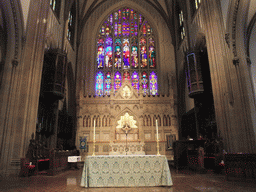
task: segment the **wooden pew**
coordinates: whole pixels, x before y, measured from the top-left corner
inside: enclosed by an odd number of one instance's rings
[[[224,155],[224,159],[226,178],[227,180],[236,179],[247,179],[245,180],[251,179],[255,180],[256,178],[256,154],[226,154]]]

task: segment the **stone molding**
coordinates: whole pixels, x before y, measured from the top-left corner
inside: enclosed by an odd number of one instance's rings
[[[14,1],[12,0],[10,0],[12,11],[14,23],[15,37],[15,44],[14,59],[16,60],[18,59],[19,51],[19,29],[18,24],[17,13],[15,8]]]
[[[236,35],[237,19],[239,6],[240,0],[236,0],[234,7],[233,15],[232,20],[232,36],[231,34],[232,42],[232,52],[233,52],[235,59],[237,56],[236,39]]]

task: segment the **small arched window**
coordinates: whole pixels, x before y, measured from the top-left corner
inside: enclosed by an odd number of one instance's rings
[[[102,121],[102,127],[105,127],[105,116],[103,116]]]
[[[85,126],[88,127],[89,127],[89,122],[87,117],[86,120]]]
[[[167,126],[167,119],[165,114],[163,117],[163,126]]]
[[[167,123],[168,121],[167,126],[171,126],[171,119],[169,115],[167,115]]]
[[[199,9],[201,2],[201,0],[191,0],[190,2],[191,12],[192,18],[194,16],[195,12]]]
[[[184,24],[184,17],[183,12],[181,9],[179,12],[179,28],[180,38],[182,41],[185,37],[186,36]]]
[[[195,5],[195,8],[198,9],[201,2],[201,0],[194,0],[195,2],[194,1]]]
[[[67,35],[67,38],[72,46],[74,46],[75,35],[75,31],[76,17],[76,6],[75,1],[72,5],[72,6],[69,12],[68,19]]]
[[[83,127],[87,127],[86,121],[87,123],[87,118],[88,117],[84,116],[83,121]]]
[[[152,126],[152,124],[150,115],[148,115],[148,126]]]
[[[147,116],[145,115],[143,119],[143,125],[146,126],[147,124]]]
[[[93,127],[95,125],[96,128],[98,125],[97,121],[97,117],[95,115],[93,118]]]
[[[108,124],[108,121],[109,117],[108,115],[105,119],[105,125],[107,128]]]
[[[101,127],[101,119],[99,115],[97,118],[97,127]]]
[[[91,127],[91,117],[89,115],[87,119],[88,123],[88,127]]]
[[[158,114],[158,119],[157,117],[158,121],[158,126],[161,126],[161,118]]]
[[[50,6],[55,14],[58,19],[60,16],[61,4],[61,0],[50,0]]]
[[[157,120],[156,115],[154,115],[153,120],[153,126],[156,126],[156,118]]]

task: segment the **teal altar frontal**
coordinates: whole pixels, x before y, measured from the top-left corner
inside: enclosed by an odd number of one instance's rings
[[[166,156],[162,155],[112,155],[108,156],[87,156],[85,160],[82,174],[81,183],[81,187],[131,187],[154,186],[172,186],[173,184],[170,171],[167,160]]]

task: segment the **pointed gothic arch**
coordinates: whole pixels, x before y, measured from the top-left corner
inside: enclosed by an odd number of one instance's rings
[[[91,122],[91,116],[89,114],[87,118],[88,126],[89,127],[93,126],[91,124],[92,120]]]
[[[147,124],[147,117],[148,116],[144,115],[143,120],[143,126],[146,126]]]
[[[162,126],[162,123],[160,115],[159,114],[157,118],[158,122],[158,125],[161,126]]]
[[[153,120],[153,126],[156,126],[156,123],[157,117],[158,116],[154,115]]]
[[[87,119],[86,114],[83,118],[83,127],[87,127],[87,125],[86,122],[87,124]]]

